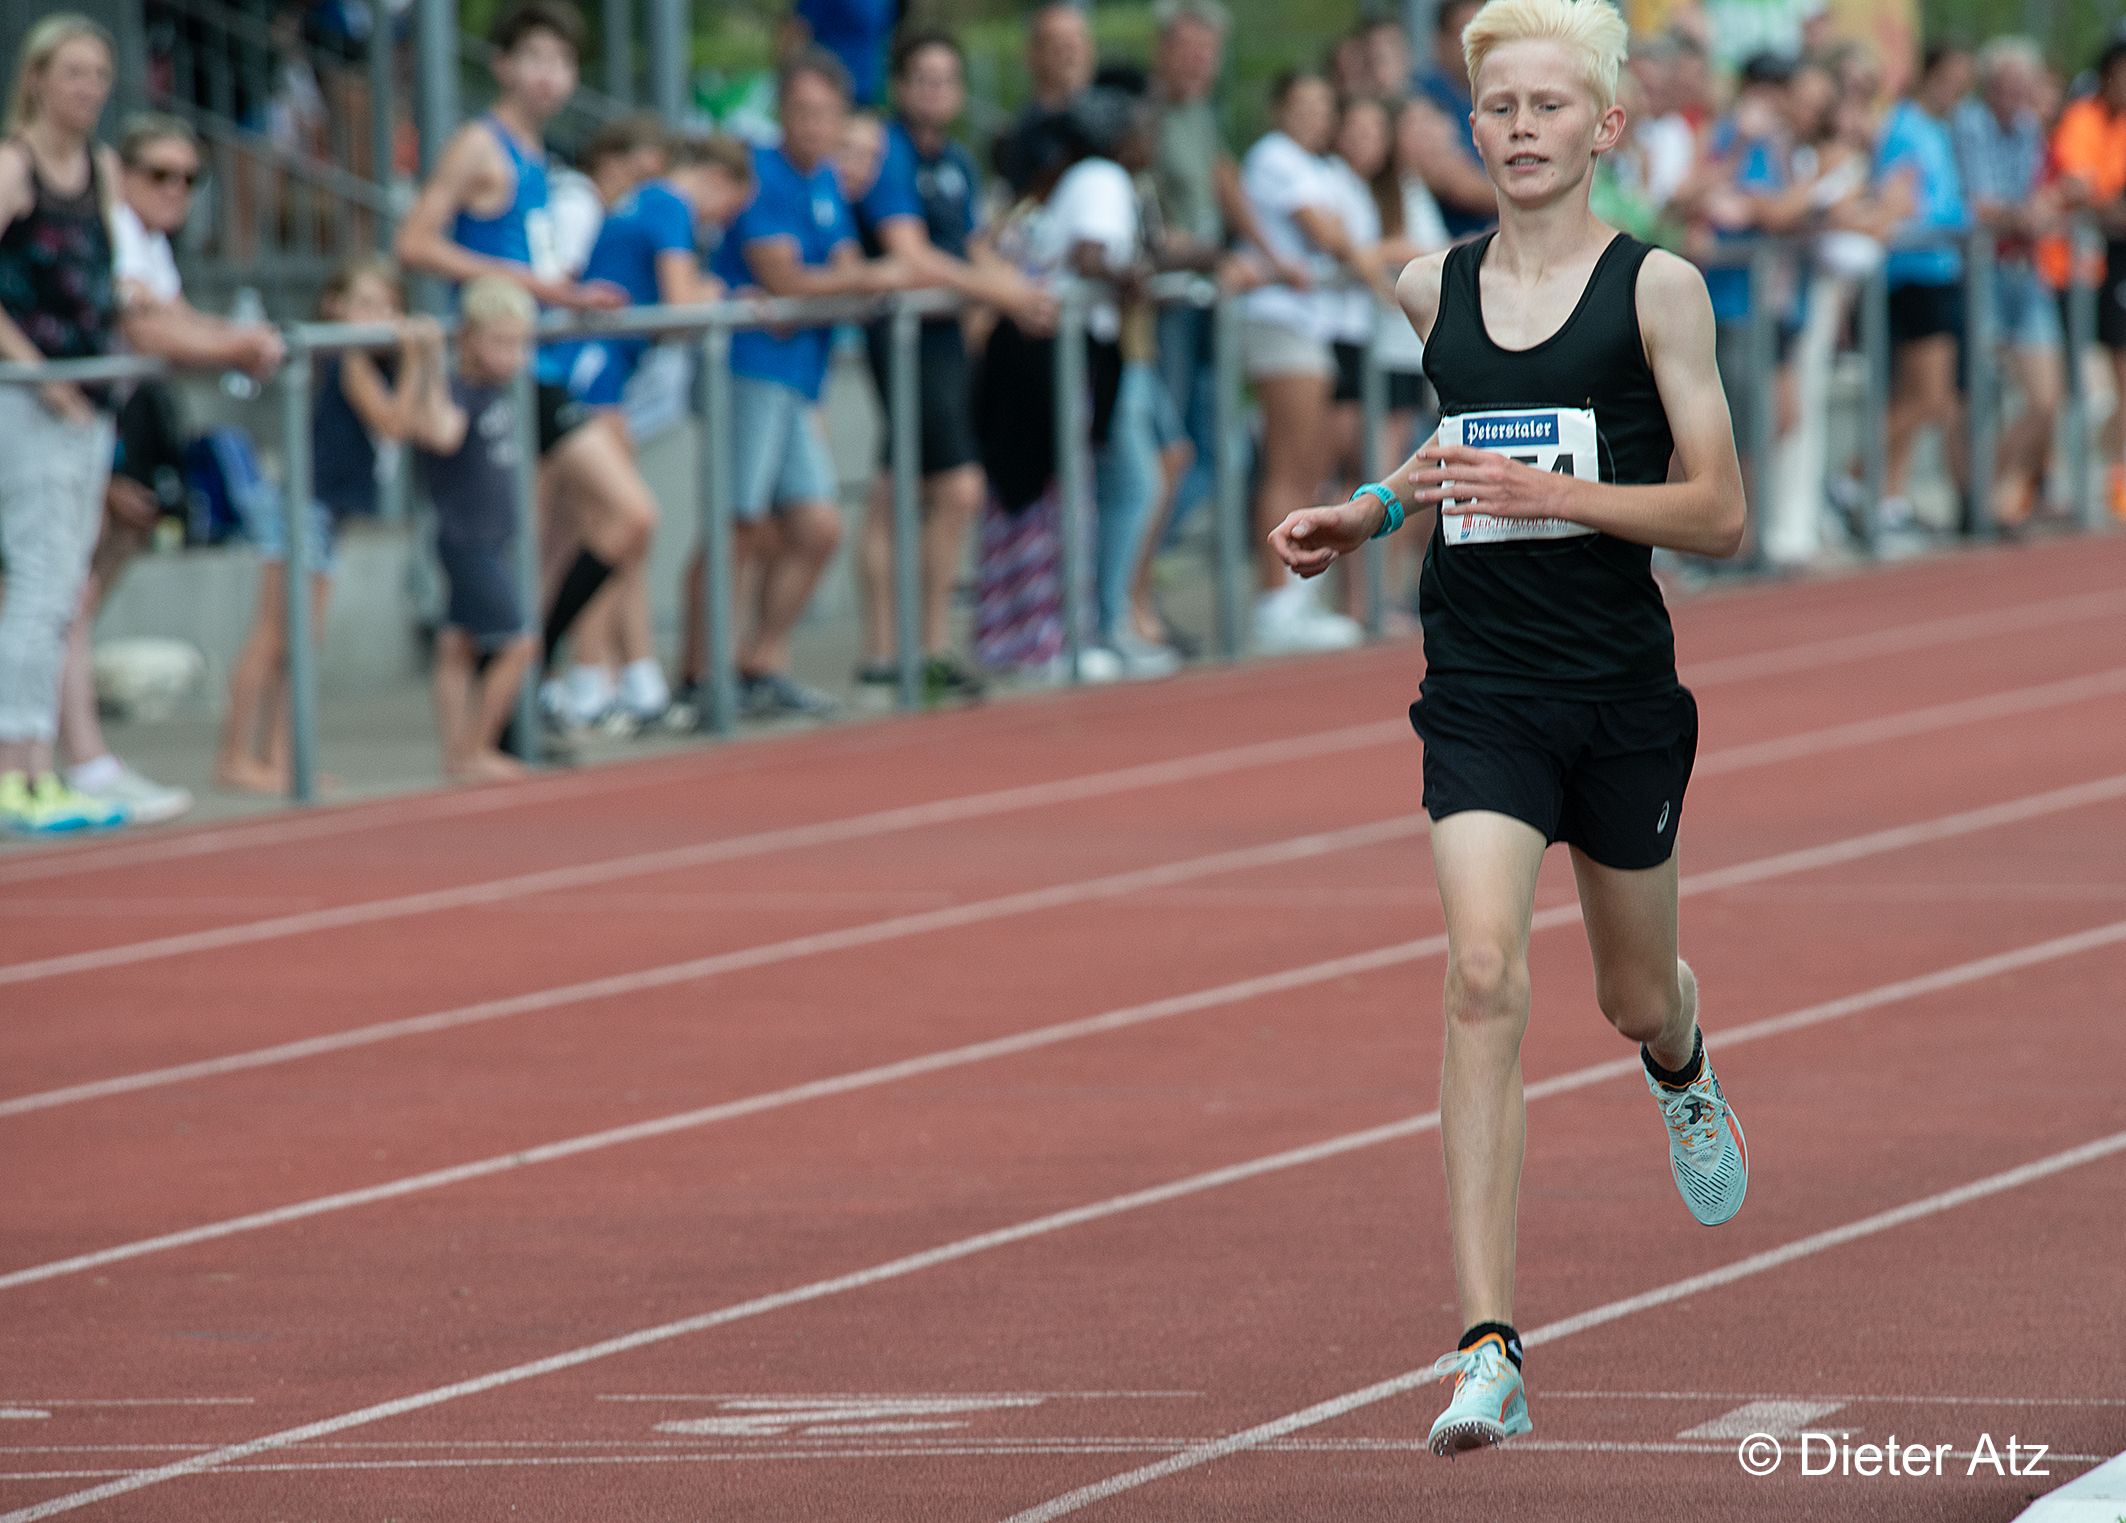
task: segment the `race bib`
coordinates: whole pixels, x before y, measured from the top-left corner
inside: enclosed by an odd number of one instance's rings
[[[1438,431],[1439,443],[1495,452],[1536,469],[1571,475],[1590,481],[1599,481],[1599,434],[1592,409],[1544,407],[1465,413],[1442,418]],[[1456,515],[1443,511],[1440,521],[1444,540],[1449,545],[1558,539],[1596,534],[1592,527],[1557,518],[1509,518],[1480,513]],[[1452,498],[1442,508],[1452,507]]]

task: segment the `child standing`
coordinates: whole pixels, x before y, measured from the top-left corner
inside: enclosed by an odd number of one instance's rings
[[[395,367],[358,351],[318,361],[312,417],[313,501],[302,518],[311,573],[312,630],[322,638],[338,520],[351,514],[373,514],[378,507],[377,443],[407,438],[415,402],[428,379],[441,373],[441,331],[430,318],[406,319],[401,279],[390,262],[371,257],[348,262],[331,278],[320,297],[319,317],[329,322],[398,323],[401,339]],[[283,793],[289,785],[289,728],[285,675],[286,523],[278,500],[245,526],[262,554],[261,579],[251,627],[233,669],[215,777],[224,789]]]
[[[456,371],[446,381],[433,374],[417,402],[413,432],[423,482],[436,510],[438,555],[447,588],[447,607],[437,646],[435,696],[446,773],[457,781],[487,781],[519,776],[524,767],[498,749],[535,647],[517,581],[517,478],[519,470],[519,424],[513,384],[530,359],[537,310],[529,293],[508,278],[482,276],[463,287]]]

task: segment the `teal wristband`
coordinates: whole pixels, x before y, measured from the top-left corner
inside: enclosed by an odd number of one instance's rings
[[[1360,496],[1372,495],[1382,502],[1386,509],[1386,517],[1382,525],[1370,538],[1377,539],[1384,538],[1402,527],[1406,517],[1405,510],[1397,495],[1382,483],[1374,482],[1362,485],[1353,492],[1351,500],[1357,500]]]

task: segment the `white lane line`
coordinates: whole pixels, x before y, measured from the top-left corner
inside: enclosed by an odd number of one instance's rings
[[[478,1470],[598,1466],[858,1462],[902,1459],[973,1458],[1097,1457],[1166,1452],[1185,1447],[1187,1440],[1113,1440],[1056,1444],[866,1447],[788,1452],[780,1450],[577,1454],[259,1463],[226,1468],[221,1475],[347,1473],[416,1470]],[[1731,1462],[1735,1446],[1679,1442],[1540,1440],[1516,1439],[1507,1454],[1574,1453],[1723,1456]],[[1260,1445],[1255,1452],[1306,1454],[1428,1453],[1422,1440],[1334,1441],[1291,1440]],[[122,1469],[72,1469],[0,1473],[0,1481],[91,1479],[129,1474]],[[2117,1503],[2109,1513],[2033,1511],[2022,1514],[2019,1523],[2115,1523]],[[2111,1457],[2102,1455],[2047,1451],[2046,1465],[2097,1464]],[[1970,1462],[1975,1452],[1951,1449],[1946,1458]]]
[[[927,916],[917,914],[826,933],[827,943],[811,936],[739,950],[709,958],[561,986],[208,1059],[42,1091],[0,1100],[0,1117],[267,1066],[399,1038],[663,986],[728,970],[723,960],[759,956],[778,962],[848,945],[869,945],[882,928],[901,927],[893,935],[918,934]],[[1776,756],[1754,744],[1711,752],[1700,759],[1695,770],[1702,777],[1872,742],[1884,738],[1886,726],[1903,736],[2027,710],[2034,688],[1961,701],[1783,738]],[[933,916],[975,915],[956,924],[976,924],[985,906],[1011,903],[1018,895],[928,913]],[[2079,678],[2049,686],[2070,703],[2086,696],[2085,685],[2097,678]],[[2101,677],[2126,683],[2126,668]],[[865,939],[845,943],[832,939],[851,935]]]
[[[626,878],[839,843],[1198,780],[1237,771],[1307,760],[1377,745],[1408,732],[1407,724],[1375,723],[1041,783],[899,807],[445,888],[358,902],[58,956],[0,965],[0,987],[453,909],[504,902],[527,895],[593,886]]]
[[[257,1399],[250,1397],[92,1398],[65,1398],[61,1399],[16,1397],[6,1399],[6,1404],[42,1407],[95,1407],[252,1405]]]
[[[1815,1399],[1751,1400],[1720,1415],[1680,1431],[1674,1436],[1683,1440],[1738,1440],[1760,1433],[1776,1438],[1797,1437],[1806,1429],[1819,1428],[1821,1419],[1842,1409],[1844,1403]]]
[[[1818,1398],[1846,1405],[1862,1404],[1896,1406],[1936,1405],[2032,1408],[2087,1408],[2126,1407],[2126,1397],[2047,1397],[1879,1393],[1849,1394],[1827,1393]],[[1702,1402],[1801,1399],[1761,1393],[1735,1392],[1551,1390],[1547,1388],[1542,1393],[1545,1402],[1570,1399],[1616,1401]]]
[[[1350,1133],[957,1240],[901,1258],[365,1407],[122,1476],[0,1515],[0,1523],[30,1523],[163,1483],[236,1464],[343,1432],[770,1313],[898,1279],[1018,1243],[1415,1136],[1437,1124],[1436,1113]],[[1998,1174],[1903,1205],[1530,1331],[1526,1343],[1544,1343],[1762,1273],[1808,1256],[2126,1151],[2126,1130]],[[1171,1474],[1290,1434],[1433,1381],[1428,1366],[1193,1449],[1015,1515],[1013,1523],[1037,1523]],[[1617,1064],[1581,1072],[1608,1076]]]
[[[889,809],[851,817],[432,890],[283,915],[0,966],[0,987],[166,958],[588,886],[624,878],[964,821],[1395,742],[1409,735],[1403,721],[1383,721],[1061,780]],[[2117,692],[2121,672],[2116,670],[1809,734],[1845,735],[1840,744],[1861,744]],[[1702,686],[1778,670],[1805,670],[1876,651],[1864,641],[1833,639],[1716,662],[1689,673]],[[1953,619],[1882,632],[1899,649],[1936,643],[1940,629],[1972,622]],[[1770,742],[1769,760],[1811,749],[1806,735]],[[1803,747],[1792,753],[1775,750],[1782,745]],[[2124,606],[2126,596],[2102,594]]]
[[[129,1260],[375,1204],[817,1100],[825,1099],[1415,961],[1445,952],[1447,939],[1441,934],[1386,947],[731,1100],[188,1228],[0,1274],[0,1292]],[[1739,1042],[1782,1033],[2126,942],[2124,919],[1723,1030],[1718,1039],[1723,1050]],[[2027,817],[2018,808],[2034,801],[2027,800],[1682,877],[1678,893],[1685,896],[1897,849],[1970,829]],[[1636,1072],[1634,1057],[1526,1086],[1529,1099]],[[1536,931],[1577,923],[1578,907],[1569,903],[1539,911],[1532,921]]]
[[[155,839],[27,852],[14,861],[0,861],[0,886],[249,847],[312,840],[369,829],[526,807],[580,794],[659,785],[682,779],[691,760],[711,783],[716,762],[733,754],[723,751],[659,758],[621,767],[601,767],[571,777],[542,779],[496,790],[429,792],[389,799],[353,801],[296,816],[198,830]],[[1686,665],[1683,679],[1701,685],[1832,667],[1854,661],[2094,619],[2126,611],[2126,593],[2103,591],[1966,613]],[[1244,673],[1252,683],[1264,680],[1268,670],[1254,667]],[[1195,676],[1200,684],[1213,674]]]
[[[1524,1346],[1542,1345],[1772,1271],[1803,1259],[2126,1152],[2126,1130],[1988,1176],[1770,1249],[1528,1331],[1523,1336]],[[1048,1523],[1113,1497],[1426,1386],[1438,1384],[1429,1365],[1316,1404],[1159,1461],[1077,1489],[1012,1515],[1005,1523]]]

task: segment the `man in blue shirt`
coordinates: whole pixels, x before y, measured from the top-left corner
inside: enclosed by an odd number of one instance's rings
[[[949,135],[965,104],[963,50],[949,34],[932,31],[910,35],[895,48],[892,84],[899,113],[886,127],[884,152],[876,175],[852,208],[866,254],[899,257],[922,279],[1007,310],[1025,327],[1052,322],[1052,301],[1017,270],[974,244],[981,180],[971,155]],[[919,463],[924,508],[921,635],[926,656],[925,687],[932,697],[979,697],[982,684],[963,665],[945,655],[950,595],[966,535],[981,507],[984,483],[973,425],[972,372],[961,322],[950,315],[922,322],[919,353]],[[859,563],[865,615],[859,690],[872,698],[889,699],[897,681],[892,591],[893,551],[890,481],[883,476],[875,483],[864,526]],[[889,325],[882,320],[867,329],[867,346],[882,405],[891,406]],[[891,468],[891,429],[883,442],[882,467]]]
[[[1433,64],[1412,76],[1411,93],[1431,106],[1437,117],[1417,144],[1417,170],[1433,192],[1450,237],[1457,241],[1489,229],[1497,223],[1496,193],[1477,154],[1472,120],[1473,106],[1461,34],[1479,7],[1479,0],[1442,0],[1436,14]]]
[[[740,648],[738,677],[748,713],[827,713],[833,701],[789,675],[790,637],[843,536],[836,477],[817,415],[829,359],[831,328],[813,326],[793,329],[746,329],[734,334],[731,349],[733,404],[734,557],[742,574],[758,565],[758,601],[752,631]],[[732,289],[749,286],[775,297],[873,295],[907,286],[910,272],[896,259],[866,263],[831,162],[847,123],[850,93],[847,71],[831,53],[808,47],[784,64],[777,84],[783,143],[754,150],[755,197],[728,229],[711,268]],[[700,677],[698,651],[687,677]]]
[[[1877,178],[1909,171],[1917,197],[1915,214],[1898,228],[1896,238],[1916,240],[1916,246],[1893,248],[1886,263],[1893,358],[1893,392],[1886,425],[1885,458],[1886,513],[1893,520],[1904,517],[1908,469],[1916,437],[1930,423],[1941,428],[1944,452],[1959,489],[1968,484],[1957,367],[1964,322],[1961,247],[1951,239],[1971,227],[1950,126],[1951,116],[1973,82],[1970,56],[1958,47],[1939,45],[1929,50],[1911,96],[1894,107],[1885,122],[1876,155]]]

